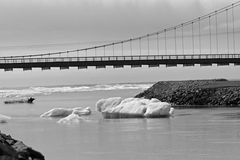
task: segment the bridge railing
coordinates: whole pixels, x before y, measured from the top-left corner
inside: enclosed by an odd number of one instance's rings
[[[60,57],[34,58],[0,58],[0,62],[1,64],[12,63],[44,63],[63,62],[80,62],[99,61],[132,61],[159,60],[178,60],[186,59],[184,60],[191,59],[227,59],[240,58],[240,54],[190,54],[186,54],[184,55],[151,55],[131,56],[103,56],[83,57]]]

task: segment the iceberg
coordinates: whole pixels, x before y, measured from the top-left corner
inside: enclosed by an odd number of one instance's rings
[[[66,117],[72,114],[73,113],[79,116],[86,115],[90,115],[91,113],[91,109],[88,107],[84,108],[80,107],[76,108],[71,108],[73,109],[65,108],[56,108],[52,109],[47,112],[43,113],[40,117]]]
[[[169,103],[165,102],[162,102],[155,98],[150,100],[149,99],[137,98],[131,98],[123,99],[119,97],[112,97],[114,98],[103,99],[99,100],[96,104],[96,107],[97,111],[101,112],[104,118],[153,118],[168,117],[172,115],[174,110]]]
[[[79,116],[76,112],[73,112],[73,113],[64,118],[60,119],[57,123],[70,125],[73,124],[78,124],[82,119],[83,121],[83,118]]]
[[[96,104],[96,107],[97,111],[102,112],[102,110],[106,110],[108,107],[112,108],[110,107],[114,107],[120,104],[122,100],[122,98],[120,97],[113,97],[111,98],[106,99],[108,100],[104,99],[100,99]]]
[[[11,117],[4,115],[0,114],[0,123],[7,123],[7,121],[11,119]]]
[[[72,113],[78,115],[78,116],[89,115],[91,114],[91,110],[90,107],[85,107],[87,108],[74,108]]]

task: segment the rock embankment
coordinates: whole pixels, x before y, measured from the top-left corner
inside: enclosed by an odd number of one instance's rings
[[[240,106],[240,81],[230,81],[223,79],[219,79],[215,80],[202,80],[180,81],[162,81],[155,84],[152,87],[135,96],[138,98],[143,97],[149,99],[156,98],[160,100],[160,101],[164,101],[169,102],[175,105],[196,105],[219,106]]]
[[[0,160],[43,160],[45,159],[43,155],[39,152],[34,150],[31,148],[27,146],[22,142],[14,139],[9,135],[6,135],[0,132]]]

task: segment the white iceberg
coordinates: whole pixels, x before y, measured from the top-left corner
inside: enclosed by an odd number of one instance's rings
[[[76,108],[71,108],[73,109],[65,108],[56,108],[52,109],[47,112],[42,114],[40,117],[66,117],[72,114],[73,113],[79,116],[86,115],[90,115],[91,113],[91,109],[88,107],[84,108],[80,107]]]
[[[72,124],[76,124],[80,123],[81,119],[82,120],[84,119],[77,114],[78,113],[73,112],[73,113],[64,118],[60,119],[57,123],[71,125]]]
[[[11,117],[4,115],[0,114],[0,123],[7,123],[7,121],[11,119]]]
[[[172,115],[174,110],[169,103],[165,102],[162,102],[157,99],[153,99],[149,100],[150,99],[134,98],[130,98],[124,99],[124,100],[119,97],[114,97],[116,98],[102,99],[100,100],[96,103],[96,107],[98,111],[102,113],[104,118],[146,118],[153,118],[164,117],[168,117]]]
[[[96,107],[97,111],[102,112],[102,111],[107,109],[109,107],[111,108],[116,106],[120,104],[123,99],[120,97],[111,97],[113,98],[109,98],[106,100],[107,99],[102,99],[100,100],[96,103]]]
[[[87,108],[74,108],[72,113],[73,113],[79,116],[88,115],[92,114],[91,113],[91,111],[90,107],[85,107]]]

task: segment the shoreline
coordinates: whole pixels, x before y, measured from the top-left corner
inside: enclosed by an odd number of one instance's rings
[[[225,105],[220,106],[208,105],[173,105],[171,106],[175,109],[210,109],[225,108],[240,108],[240,105],[225,106]]]
[[[233,107],[235,108],[240,107],[240,81],[229,81],[225,79],[213,79],[211,80],[197,80],[175,81],[160,81],[156,83],[151,87],[135,96],[137,98],[143,98],[150,99],[155,98],[161,101],[172,103],[173,107],[180,108],[212,108],[229,107]]]

